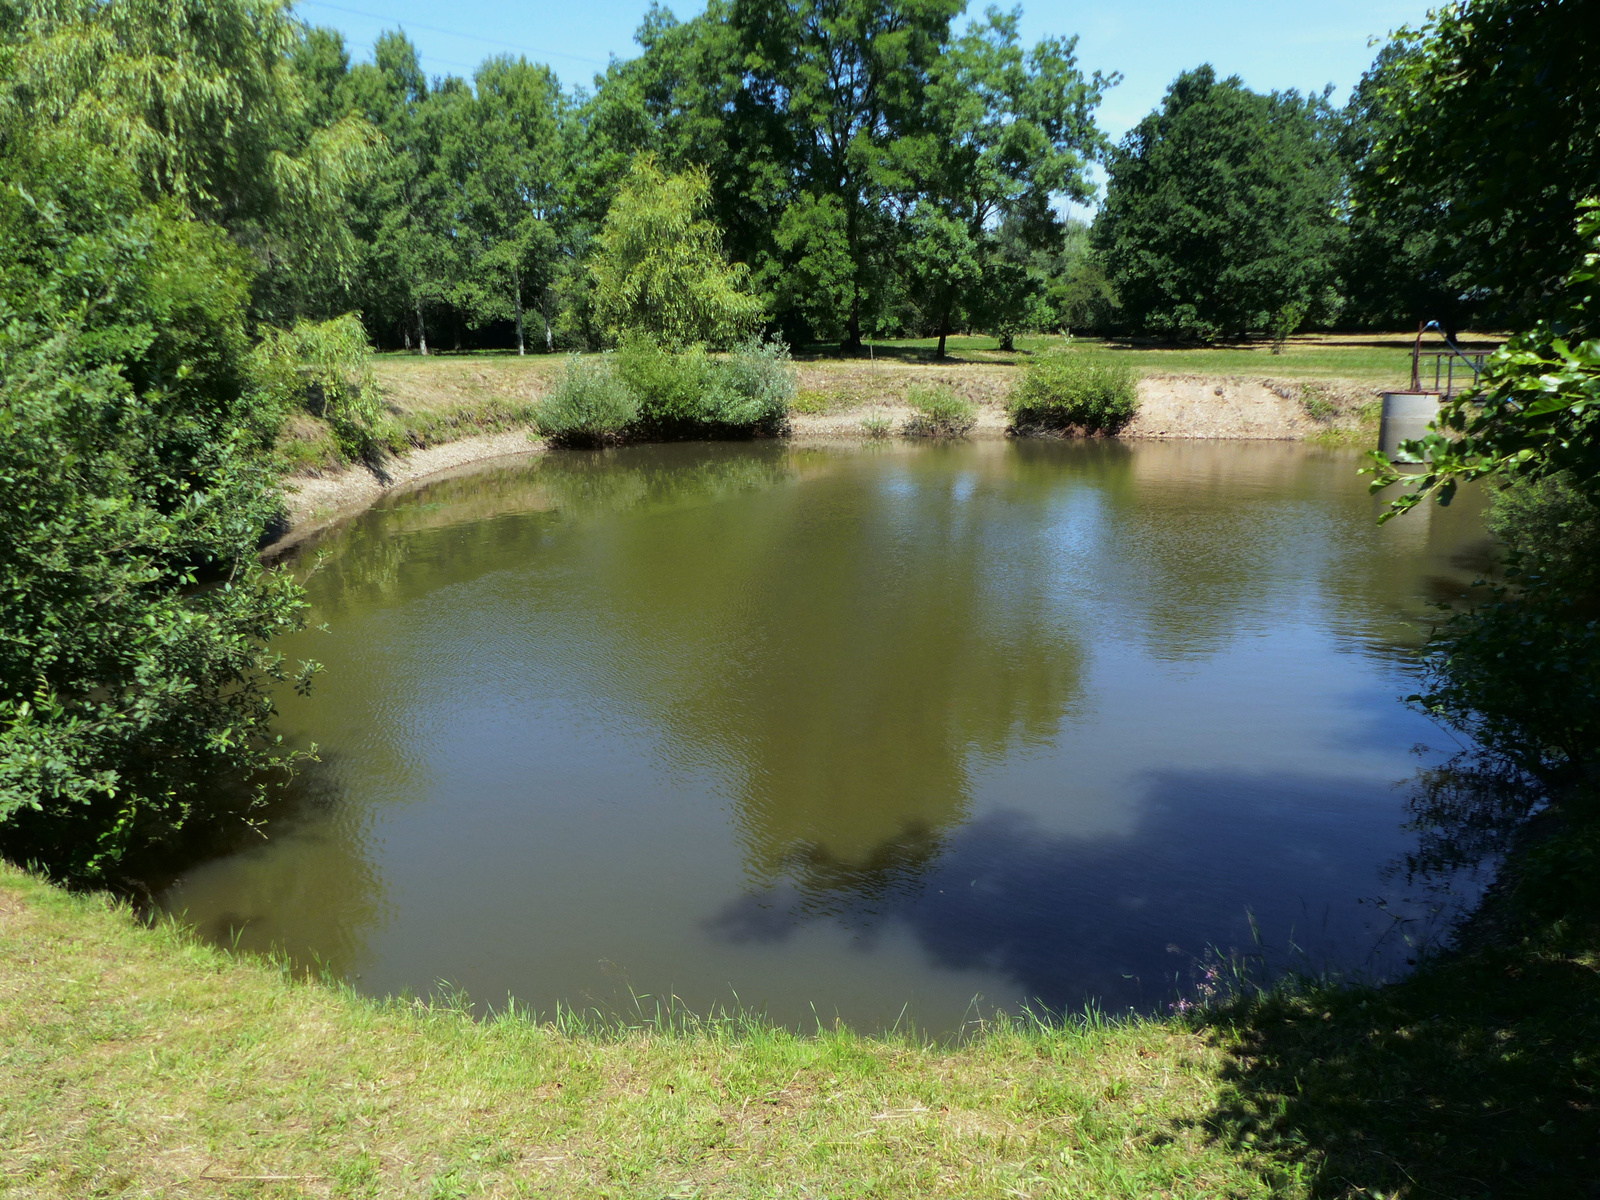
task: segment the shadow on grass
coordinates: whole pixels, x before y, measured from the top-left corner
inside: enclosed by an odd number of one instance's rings
[[[1494,943],[1428,963],[1407,980],[1380,989],[1314,989],[1247,1002],[1218,1016],[1214,1029],[1233,1049],[1223,1099],[1213,1117],[1214,1134],[1228,1143],[1300,1163],[1315,1197],[1600,1197],[1600,925],[1590,904],[1578,904],[1583,920],[1569,916],[1529,932],[1496,930]],[[1568,859],[1592,872],[1591,852]],[[1570,888],[1568,895],[1593,891],[1593,879]]]
[[[1029,357],[1032,352],[1025,350],[1002,351],[997,344],[990,346],[951,345],[945,358],[939,358],[933,345],[875,342],[858,350],[846,350],[835,344],[804,344],[792,348],[793,359],[804,362],[841,361],[865,363],[875,361],[939,366],[986,365],[1015,365]],[[968,353],[981,357],[965,357]]]

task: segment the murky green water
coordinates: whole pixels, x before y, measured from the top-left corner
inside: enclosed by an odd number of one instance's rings
[[[700,1011],[737,1001],[795,1024],[836,1017],[874,1028],[908,1015],[931,1030],[954,1029],[973,1005],[1159,1005],[1208,947],[1268,948],[1276,955],[1386,971],[1406,953],[1390,925],[1421,912],[1389,869],[1406,847],[1406,782],[1454,745],[1397,699],[1412,688],[1399,647],[1416,643],[1431,599],[1458,594],[1482,560],[1480,518],[1466,502],[1379,528],[1354,457],[1292,445],[996,443],[871,449],[685,445],[545,457],[442,482],[373,510],[324,540],[310,590],[317,625],[285,648],[328,665],[313,697],[284,699],[283,731],[323,752],[264,840],[188,871],[162,898],[212,936],[319,960],[376,994],[455,984],[480,1001],[627,1009],[631,993],[676,997]]]

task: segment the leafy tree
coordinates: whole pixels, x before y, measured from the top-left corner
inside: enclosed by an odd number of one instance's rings
[[[1012,333],[1028,307],[1029,278],[1018,268],[1017,240],[1044,249],[1060,238],[1053,200],[1063,196],[1083,202],[1093,195],[1087,165],[1104,147],[1092,116],[1106,89],[1118,80],[1098,73],[1087,80],[1076,65],[1075,39],[1049,39],[1024,53],[1016,31],[1020,13],[991,9],[933,63],[927,93],[932,126],[925,136],[906,139],[895,149],[908,174],[919,180],[922,195],[910,221],[910,244],[938,329],[940,358],[955,314],[964,306],[986,313]],[[989,233],[1003,219],[1009,224],[1005,242]],[[951,222],[964,226],[964,237],[956,237]],[[937,209],[945,221],[934,220],[929,209]],[[942,256],[946,267],[929,271]]]
[[[357,116],[317,125],[314,104],[290,59],[305,34],[281,2],[149,0],[70,0],[62,4],[25,0],[13,6],[6,66],[9,101],[19,119],[36,123],[42,136],[98,142],[125,159],[145,197],[172,196],[199,217],[227,229],[255,258],[256,314],[281,320],[299,285],[352,279],[360,251],[346,224],[346,200],[376,163],[382,143],[372,126]]]
[[[462,204],[441,155],[441,144],[473,99],[460,81],[449,81],[436,97],[422,74],[414,45],[402,34],[384,34],[377,39],[373,63],[354,66],[341,87],[343,102],[382,131],[390,152],[356,206],[362,215],[358,231],[363,247],[362,307],[371,322],[398,326],[408,347],[415,332],[419,350],[427,355],[427,310],[453,307],[465,274],[462,247],[454,232]]]
[[[504,57],[486,61],[475,76],[475,101],[446,142],[445,155],[462,203],[462,231],[474,241],[468,306],[477,320],[514,320],[519,355],[526,352],[525,307],[531,297],[536,303],[553,289],[557,271],[558,229],[562,222],[569,179],[563,120],[565,103],[555,76],[548,68]],[[553,349],[553,330],[544,305],[546,351]]]
[[[1474,181],[1457,173],[1429,180],[1398,179],[1378,193],[1363,173],[1371,168],[1375,147],[1393,138],[1397,131],[1389,95],[1401,53],[1393,42],[1385,47],[1356,89],[1346,109],[1340,155],[1355,168],[1355,180],[1349,214],[1349,236],[1341,271],[1347,318],[1375,328],[1413,328],[1424,319],[1438,320],[1452,341],[1485,306],[1486,296],[1469,267],[1471,253],[1464,244],[1482,235],[1450,228],[1446,215],[1461,206]]]
[[[254,554],[261,532],[278,511],[269,451],[281,413],[253,382],[247,328],[255,257],[239,243],[241,213],[272,215],[284,192],[247,196],[261,181],[237,179],[245,195],[230,193],[229,125],[216,112],[275,121],[272,87],[293,88],[276,68],[249,73],[283,51],[278,9],[237,11],[221,0],[174,23],[169,8],[110,5],[24,25],[0,62],[0,502],[0,849],[73,878],[105,881],[142,848],[170,841],[202,816],[246,815],[261,793],[262,770],[286,761],[270,732],[272,682],[286,674],[268,639],[301,621],[300,593],[288,574],[263,570]],[[214,88],[216,64],[236,60],[223,74],[231,84],[259,83],[261,95]],[[37,73],[45,61],[93,71],[47,82]],[[240,153],[257,130],[239,130]],[[194,120],[157,119],[178,111]]]
[[[1030,233],[1019,220],[1012,219],[985,233],[981,245],[982,279],[976,296],[968,299],[967,310],[973,323],[998,337],[1002,351],[1014,350],[1014,338],[1020,332],[1047,329],[1057,324],[1048,296],[1052,256],[1048,247],[1038,247],[1039,235]]]
[[[924,299],[925,309],[938,336],[937,357],[945,357],[946,341],[957,306],[968,293],[975,292],[985,275],[980,232],[976,238],[965,222],[949,214],[933,201],[919,201],[904,224],[905,255],[914,285],[914,292]]]
[[[1552,315],[1511,339],[1487,359],[1476,389],[1445,401],[1436,422],[1437,431],[1406,445],[1427,465],[1419,474],[1401,475],[1381,452],[1373,455],[1377,468],[1374,490],[1405,480],[1412,485],[1406,495],[1395,501],[1391,514],[1409,509],[1431,493],[1447,504],[1461,483],[1488,478],[1537,480],[1563,473],[1592,498],[1600,499],[1600,202],[1587,201],[1574,228],[1589,251],[1568,275]]]
[[[636,161],[606,217],[589,270],[594,281],[594,304],[601,326],[615,339],[628,332],[641,332],[668,346],[727,345],[754,327],[761,317],[761,303],[746,287],[747,268],[729,264],[721,255],[720,232],[704,215],[709,203],[710,183],[703,170],[668,176],[647,156]]]
[[[1447,504],[1462,482],[1481,480],[1498,485],[1494,506],[1496,531],[1509,551],[1505,583],[1491,589],[1487,600],[1450,618],[1426,650],[1424,687],[1416,701],[1441,722],[1465,732],[1485,752],[1543,783],[1555,806],[1594,805],[1593,782],[1600,760],[1600,553],[1600,203],[1586,203],[1576,231],[1590,249],[1551,304],[1552,313],[1490,355],[1476,391],[1443,404],[1435,432],[1407,445],[1425,464],[1420,474],[1403,476],[1379,453],[1374,488],[1409,483],[1385,516],[1401,514],[1430,495]]]
[[[1090,245],[1090,228],[1081,222],[1069,221],[1065,230],[1061,247],[1046,266],[1046,301],[1053,315],[1053,323],[1065,329],[1107,334],[1119,325],[1121,317],[1115,291],[1107,277],[1100,257]]]
[[[1336,149],[1336,121],[1325,95],[1304,97],[1294,92],[1261,95],[1247,90],[1236,77],[1218,81],[1210,65],[1179,75],[1159,108],[1131,131],[1110,158],[1107,197],[1095,223],[1095,240],[1127,320],[1138,329],[1203,340],[1283,326],[1286,318],[1316,316],[1328,306],[1343,231],[1336,215],[1342,176]]]
[[[1396,286],[1405,294],[1404,272],[1415,271],[1426,289],[1411,302],[1437,305],[1444,311],[1414,314],[1447,317],[1465,301],[1519,328],[1544,315],[1585,246],[1573,231],[1572,214],[1579,199],[1600,193],[1600,62],[1593,5],[1571,0],[1472,0],[1440,7],[1420,29],[1402,29],[1379,57],[1357,96],[1358,134],[1353,150],[1352,198],[1362,265],[1400,248],[1401,273],[1378,273],[1371,287]]]
[[[841,244],[850,265],[849,278],[830,282],[848,295],[840,316],[845,346],[859,347],[863,331],[880,318],[895,290],[897,218],[911,209],[917,193],[908,169],[912,139],[928,133],[928,92],[931,69],[949,42],[949,24],[964,6],[957,0],[733,0],[724,18],[735,33],[747,81],[741,99],[742,126],[763,139],[761,153],[746,152],[734,162],[741,169],[754,158],[756,179],[778,170],[786,205],[804,206],[803,220],[787,220],[789,254],[812,263],[836,262]],[[775,263],[762,272],[769,279],[788,265]],[[835,214],[843,221],[818,221],[814,217]]]

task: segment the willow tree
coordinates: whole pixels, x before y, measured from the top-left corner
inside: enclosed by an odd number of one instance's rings
[[[676,175],[665,174],[650,156],[637,159],[606,216],[589,269],[593,282],[593,302],[601,325],[613,339],[638,331],[669,347],[699,343],[726,346],[752,331],[762,317],[762,304],[747,286],[748,269],[742,264],[729,264],[722,254],[720,230],[705,216],[710,200],[710,182],[704,170],[692,169]]]
[[[308,132],[305,97],[287,56],[300,32],[283,6],[230,0],[87,0],[12,7],[0,32],[0,480],[0,849],[78,879],[113,880],[140,848],[163,843],[238,797],[232,816],[247,816],[265,768],[284,760],[270,732],[273,682],[286,673],[269,639],[300,621],[301,599],[291,577],[263,570],[254,555],[263,529],[279,510],[270,455],[278,415],[251,375],[251,290],[264,271],[353,256],[338,219],[345,190],[379,143],[358,118]]]
[[[102,145],[127,164],[143,195],[178,202],[197,218],[226,228],[255,258],[258,298],[282,292],[278,277],[350,277],[360,256],[345,218],[345,200],[382,154],[382,139],[370,124],[356,115],[319,125],[290,55],[305,34],[286,3],[225,0],[183,3],[178,0],[70,0],[63,4],[24,0],[11,34],[7,103],[46,140],[66,139]]]

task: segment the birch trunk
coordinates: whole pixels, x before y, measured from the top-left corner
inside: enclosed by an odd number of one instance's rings
[[[425,327],[420,301],[415,301],[416,316],[418,321],[419,345],[420,353],[423,357],[428,355]]]

